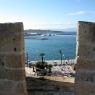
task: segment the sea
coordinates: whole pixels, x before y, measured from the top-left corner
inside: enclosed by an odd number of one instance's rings
[[[75,59],[76,53],[76,35],[72,34],[74,35],[68,35],[64,34],[66,35],[43,35],[29,36],[24,38],[25,42],[24,40],[25,44],[25,57],[29,59],[27,60],[33,61],[37,61],[41,59],[41,58],[40,54],[43,53],[44,53],[44,59],[47,60],[60,60],[61,56],[59,51],[61,50],[62,52],[62,59],[65,60],[71,59]]]

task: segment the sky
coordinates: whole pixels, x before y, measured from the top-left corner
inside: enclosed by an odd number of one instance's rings
[[[0,0],[0,23],[11,22],[23,22],[24,26],[24,29],[62,29],[76,27],[77,25],[77,21],[88,21],[95,22],[95,0]]]

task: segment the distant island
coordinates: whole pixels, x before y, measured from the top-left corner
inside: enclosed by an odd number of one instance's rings
[[[47,34],[51,36],[52,34],[59,35],[76,35],[76,31],[67,31],[69,32],[65,31],[60,31],[56,30],[58,31],[52,30],[44,30],[36,29],[38,30],[31,29],[27,29],[29,30],[24,30],[24,35],[27,36],[31,36],[29,35],[33,36],[36,35],[34,36],[39,35],[45,34],[43,35]]]

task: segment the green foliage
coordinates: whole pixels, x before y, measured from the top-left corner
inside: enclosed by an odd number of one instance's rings
[[[54,66],[50,64],[48,66],[47,64],[48,73],[51,73],[51,68]]]
[[[45,53],[40,53],[41,58],[43,56],[45,56]]]
[[[50,64],[49,65],[48,64],[46,68],[48,69],[51,69],[52,67],[52,65]]]
[[[35,66],[36,66],[36,68],[42,69],[46,69],[44,68],[47,67],[47,63],[45,62],[39,62],[41,61],[37,62]]]
[[[51,64],[47,64],[47,62],[40,62],[40,61],[36,63],[35,68],[36,66],[36,71],[37,71],[39,75],[46,75],[47,73],[51,73],[52,64],[51,66]]]

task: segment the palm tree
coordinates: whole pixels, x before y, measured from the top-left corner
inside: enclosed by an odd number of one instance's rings
[[[47,65],[47,61],[46,63],[44,58],[45,54],[45,53],[40,53],[41,59],[41,61],[38,61],[36,64],[36,71],[40,73],[42,75],[46,75],[47,71],[46,69]]]
[[[45,53],[40,53],[41,58],[42,62],[43,63],[44,63],[44,59]]]
[[[62,50],[59,50],[60,55],[61,59],[60,57],[61,61],[61,65],[62,63],[62,58],[63,54]]]
[[[28,56],[28,52],[26,52],[26,59],[27,63],[26,61],[27,65],[28,66],[29,66],[28,61],[29,60]]]

